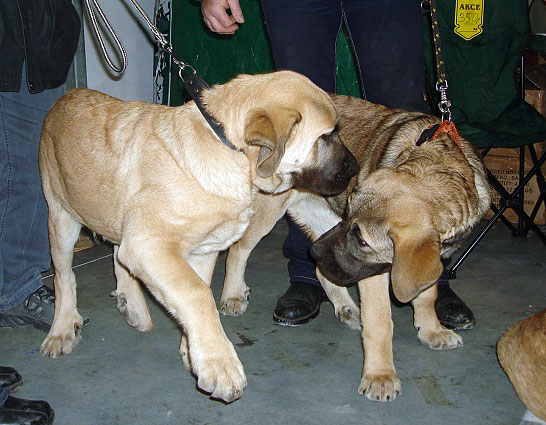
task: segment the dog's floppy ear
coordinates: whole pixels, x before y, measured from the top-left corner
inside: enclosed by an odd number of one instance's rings
[[[301,120],[301,114],[297,111],[293,109],[279,106],[267,110],[261,109],[257,109],[251,112],[247,121],[245,128],[245,141],[250,145],[255,145],[260,146],[260,150],[257,161],[257,172],[260,177],[265,178],[269,177],[275,172],[284,154],[286,142],[295,124]]]
[[[391,277],[393,292],[397,299],[404,303],[411,301],[423,290],[435,283],[442,273],[443,268],[440,257],[440,245],[439,236],[432,230],[423,234],[421,229],[405,226],[400,228],[394,227],[390,229],[389,234],[394,246],[394,255],[391,272]]]

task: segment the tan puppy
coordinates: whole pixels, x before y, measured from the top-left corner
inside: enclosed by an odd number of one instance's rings
[[[546,308],[540,312],[526,319],[519,321],[508,329],[499,340],[497,344],[497,351],[499,362],[511,381],[519,397],[530,411],[542,420],[546,421]]]
[[[239,150],[233,150],[220,143],[193,102],[175,108],[138,102],[124,102],[92,90],[79,89],[69,92],[52,107],[44,122],[40,151],[40,162],[44,191],[49,207],[49,224],[51,252],[55,270],[56,305],[53,326],[40,348],[43,355],[52,357],[71,352],[78,341],[82,319],[76,308],[76,282],[71,268],[73,247],[82,224],[113,242],[118,305],[130,325],[143,332],[152,329],[150,315],[136,279],[141,280],[181,325],[183,333],[180,349],[184,362],[198,378],[198,386],[215,398],[231,401],[241,396],[247,379],[232,344],[223,331],[209,286],[218,252],[227,248],[243,234],[253,213],[253,199],[258,191],[278,193],[295,186],[327,194],[341,193],[358,169],[355,159],[333,132],[337,122],[336,110],[329,96],[302,76],[291,71],[254,76],[242,76],[204,92],[203,100],[211,114],[223,124],[228,138]]]
[[[225,283],[221,301],[221,310],[224,314],[235,315],[245,312],[249,291],[244,279],[244,270],[248,256],[257,243],[286,211],[316,239],[311,251],[318,261],[317,274],[335,310],[336,316],[351,327],[362,331],[365,360],[359,392],[374,400],[389,401],[402,391],[393,363],[392,346],[393,325],[391,318],[389,288],[391,283],[395,295],[402,302],[411,302],[414,308],[414,322],[419,339],[433,349],[451,349],[462,345],[462,337],[440,325],[434,309],[437,290],[436,282],[442,271],[441,256],[449,256],[489,207],[490,199],[483,166],[468,141],[461,138],[462,149],[445,132],[423,143],[417,143],[424,130],[440,122],[430,115],[394,110],[350,97],[334,96],[333,100],[340,114],[339,134],[357,159],[362,170],[345,191],[338,196],[325,198],[297,190],[274,196],[260,195],[255,204],[256,212],[243,238],[230,248]],[[358,282],[362,308],[354,303],[344,285]]]

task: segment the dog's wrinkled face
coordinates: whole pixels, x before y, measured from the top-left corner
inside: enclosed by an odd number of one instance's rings
[[[356,188],[349,198],[345,216],[339,224],[323,235],[312,245],[311,252],[324,276],[338,285],[348,285],[364,279],[390,270],[394,294],[401,302],[408,302],[438,279],[442,270],[440,258],[440,240],[429,219],[429,206],[414,195],[394,173],[381,171],[382,176],[378,179],[373,175],[362,184]]]

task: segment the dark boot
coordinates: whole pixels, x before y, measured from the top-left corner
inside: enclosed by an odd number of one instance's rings
[[[44,401],[27,400],[18,398],[12,396],[8,396],[4,404],[0,408],[0,425],[18,425],[22,424],[29,425],[49,425],[53,423],[54,417],[54,411],[48,403]]]
[[[321,286],[308,283],[301,283],[291,283],[288,289],[279,299],[273,314],[273,320],[280,325],[289,326],[299,326],[308,322],[319,314],[320,310],[320,305],[326,298],[325,293]]]
[[[456,330],[465,330],[473,328],[476,322],[473,314],[469,307],[453,292],[448,284],[438,284],[438,296],[434,306],[438,317],[442,325],[449,329]]]

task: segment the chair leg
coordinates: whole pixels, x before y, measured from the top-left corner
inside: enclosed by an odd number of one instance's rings
[[[534,164],[530,171],[525,175],[524,169],[520,169],[520,183],[511,194],[508,192],[489,170],[486,170],[492,186],[498,191],[501,196],[501,208],[491,205],[494,215],[485,225],[479,233],[472,241],[453,264],[451,267],[446,269],[446,275],[448,279],[455,279],[457,270],[476,246],[483,238],[495,223],[499,219],[510,228],[513,236],[526,236],[529,230],[532,230],[541,241],[546,245],[546,237],[544,233],[534,222],[536,216],[541,204],[545,202],[546,192],[546,186],[544,177],[541,171],[541,166],[546,162],[546,152],[539,160],[533,146],[529,145],[530,153]],[[523,191],[525,187],[534,175],[536,175],[540,193],[540,195],[530,217],[523,209]],[[502,214],[509,208],[513,209],[518,216],[518,226],[516,227],[505,218]]]

